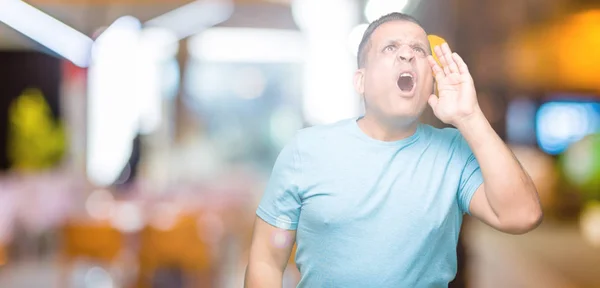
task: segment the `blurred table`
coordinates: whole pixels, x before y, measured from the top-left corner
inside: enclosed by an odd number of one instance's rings
[[[468,270],[469,287],[485,288],[508,287],[518,288],[523,287],[565,288],[570,287],[600,287],[600,247],[591,247],[582,237],[576,223],[558,223],[550,221],[546,221],[537,229],[527,234],[516,236],[501,233],[473,219],[469,219],[465,224],[465,242],[467,246],[469,258]]]

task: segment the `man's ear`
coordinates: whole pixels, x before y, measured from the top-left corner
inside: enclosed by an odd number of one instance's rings
[[[364,77],[365,73],[364,72],[364,68],[361,68],[356,70],[353,78],[353,82],[356,93],[358,93],[362,98],[364,94]]]

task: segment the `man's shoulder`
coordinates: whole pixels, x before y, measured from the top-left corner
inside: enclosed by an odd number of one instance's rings
[[[442,152],[448,155],[452,155],[453,158],[458,159],[462,161],[471,156],[472,152],[466,140],[458,129],[451,127],[438,128],[430,126],[423,130],[429,130],[426,133],[430,134],[428,143],[429,147],[433,147],[438,153]]]
[[[297,131],[297,137],[299,141],[304,142],[319,142],[329,140],[342,132],[346,131],[351,123],[352,119],[344,119],[332,123],[312,125],[313,126],[303,128]]]
[[[461,141],[462,135],[459,130],[453,127],[436,127],[426,124],[421,124],[423,132],[424,132],[425,136],[429,139],[431,143],[436,143],[450,146],[455,145],[457,141]]]

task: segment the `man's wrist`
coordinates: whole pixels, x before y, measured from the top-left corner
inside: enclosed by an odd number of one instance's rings
[[[494,131],[489,122],[482,111],[478,107],[475,112],[469,115],[462,118],[453,125],[459,130],[459,131],[467,141],[471,140],[474,141],[478,137],[482,137]]]

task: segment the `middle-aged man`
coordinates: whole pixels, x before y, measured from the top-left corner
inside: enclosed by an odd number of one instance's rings
[[[391,13],[370,24],[359,47],[358,66],[354,79],[355,90],[363,96],[366,108],[364,116],[304,129],[281,151],[258,209],[245,283],[246,287],[282,287],[282,279],[294,242],[298,245],[295,259],[301,275],[299,287],[446,287],[456,274],[456,250],[463,214],[469,214],[502,232],[520,234],[532,230],[541,222],[542,213],[536,189],[530,178],[484,116],[479,106],[473,81],[465,62],[445,44],[433,47],[442,67],[432,57],[426,33],[417,20],[405,14]],[[439,129],[417,122],[428,102],[437,118],[455,128]],[[433,95],[434,79],[439,93]]]

